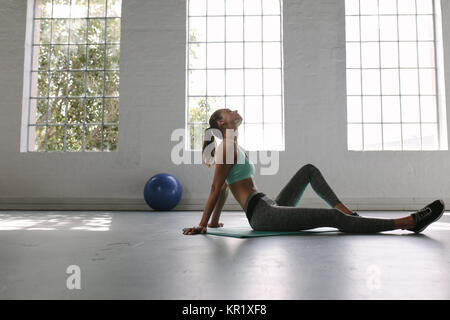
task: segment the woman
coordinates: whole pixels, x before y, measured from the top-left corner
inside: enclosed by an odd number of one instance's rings
[[[296,231],[322,227],[334,227],[343,232],[356,233],[374,233],[399,229],[404,229],[418,233],[424,230],[427,226],[441,217],[444,211],[444,204],[442,200],[437,200],[416,212],[406,217],[395,219],[386,219],[362,217],[349,209],[340,201],[327,183],[319,170],[313,164],[308,164],[299,169],[277,196],[274,201],[262,192],[258,192],[253,179],[254,167],[237,142],[237,130],[242,121],[242,117],[235,111],[228,109],[219,109],[212,114],[209,121],[210,128],[205,130],[205,137],[209,130],[215,130],[223,139],[219,146],[215,147],[212,151],[213,158],[204,151],[214,140],[214,134],[210,141],[204,141],[202,151],[204,163],[209,166],[215,165],[215,171],[210,193],[199,225],[195,227],[182,229],[184,235],[204,234],[208,227],[220,227],[224,225],[219,220],[220,213],[227,196],[229,188],[234,196],[245,212],[252,229],[262,231]],[[297,206],[309,182],[314,191],[330,205],[333,209],[311,208],[298,208]],[[226,154],[234,156],[232,161],[227,160]],[[214,209],[214,215],[210,224],[208,222]]]

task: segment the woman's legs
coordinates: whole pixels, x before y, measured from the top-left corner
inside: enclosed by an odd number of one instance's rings
[[[353,213],[348,208],[343,205],[326,181],[318,168],[311,164],[307,164],[298,170],[297,172],[283,188],[275,199],[276,203],[281,206],[286,206],[297,207],[304,192],[308,184],[310,183],[314,191],[333,208],[335,208],[345,213]]]
[[[336,209],[308,208],[301,208],[286,206],[280,206],[273,200],[265,196],[258,201],[252,215],[250,223],[251,227],[255,230],[264,231],[297,231],[317,228],[320,227],[333,227],[338,229],[343,232],[356,233],[374,233],[399,229],[395,219],[387,219],[360,217],[347,215]]]

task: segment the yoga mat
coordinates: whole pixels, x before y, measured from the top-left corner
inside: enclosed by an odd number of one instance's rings
[[[234,227],[226,228],[220,227],[222,228],[208,228],[206,234],[229,237],[240,238],[263,237],[267,236],[290,235],[313,234],[331,232],[338,232],[338,230],[333,228],[323,227],[310,230],[287,232],[265,231],[256,231],[251,229],[251,227]]]

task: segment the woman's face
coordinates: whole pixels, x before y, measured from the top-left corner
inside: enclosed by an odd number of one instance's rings
[[[221,114],[222,118],[221,121],[223,121],[223,126],[224,128],[235,129],[241,124],[243,119],[242,119],[241,115],[237,112],[237,110],[232,111],[232,110],[227,108],[222,110]]]

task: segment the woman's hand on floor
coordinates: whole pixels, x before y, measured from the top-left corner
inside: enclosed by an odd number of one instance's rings
[[[224,223],[220,222],[218,224],[214,224],[210,223],[209,222],[208,227],[212,228],[216,228],[223,227]]]
[[[207,227],[205,226],[198,226],[196,227],[188,228],[184,228],[183,230],[183,234],[186,235],[201,234],[205,234],[207,229]]]

